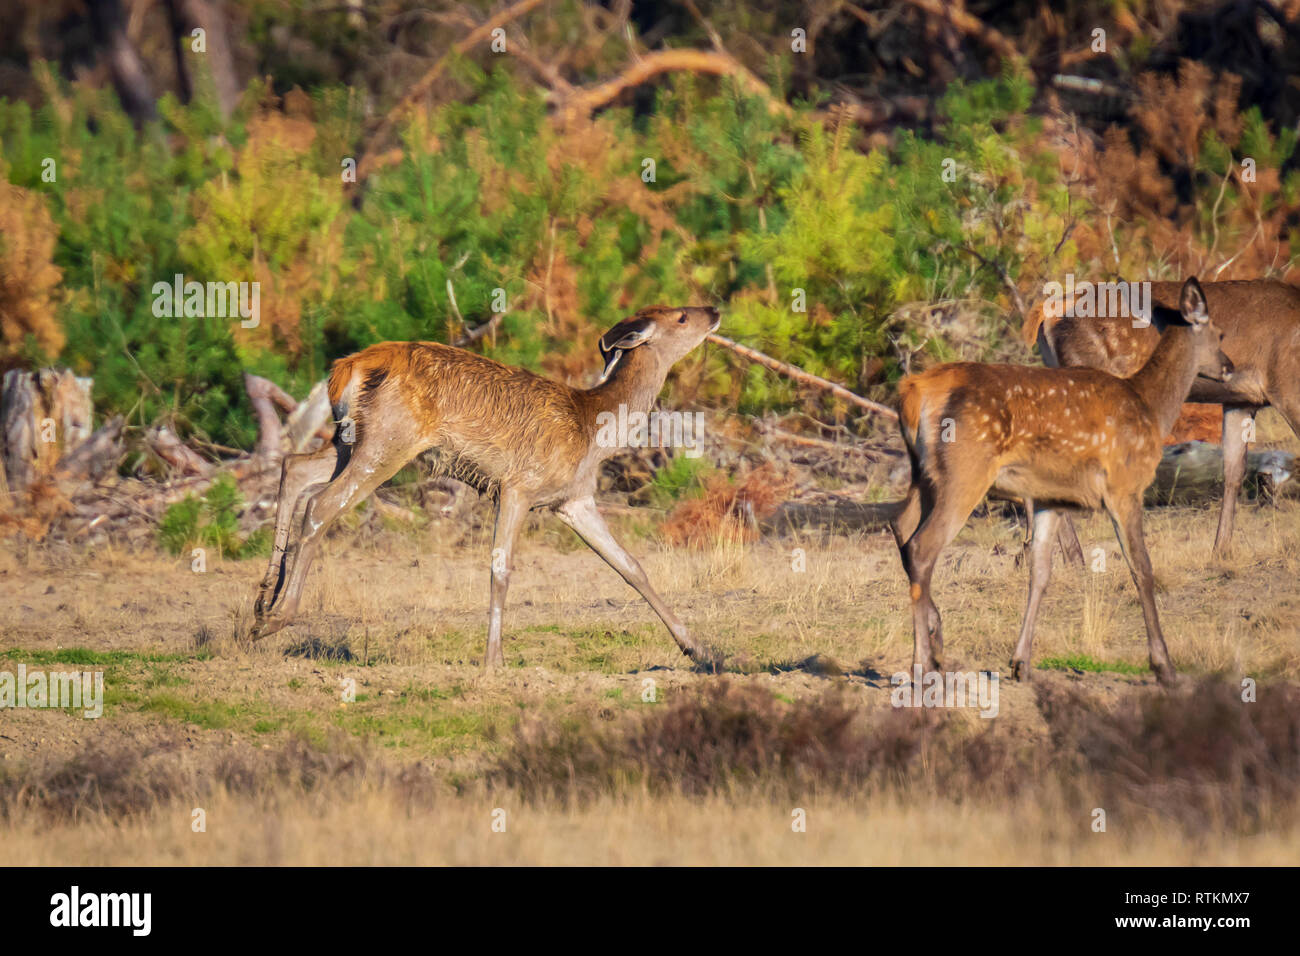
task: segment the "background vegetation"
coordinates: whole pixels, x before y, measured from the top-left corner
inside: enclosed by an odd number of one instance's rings
[[[453,48],[507,6],[469,3],[168,2],[118,0],[27,9],[0,51],[0,353],[6,366],[62,363],[94,378],[98,414],[124,413],[133,427],[166,420],[183,436],[249,448],[256,433],[240,377],[248,369],[302,396],[338,356],[384,338],[452,341],[494,319],[502,290],[507,311],[473,347],[581,385],[595,377],[594,338],[633,309],[653,301],[721,304],[725,334],[882,400],[908,368],[951,357],[1025,356],[1017,335],[1044,282],[1071,271],[1081,278],[1250,277],[1294,271],[1289,229],[1300,210],[1294,163],[1295,91],[1279,83],[1300,51],[1289,5],[1152,2],[971,4],[964,20],[934,3],[532,3],[505,24],[506,52],[494,54],[487,39]],[[710,351],[677,370],[672,399],[757,411],[801,406],[822,417],[849,418],[849,409]],[[226,317],[154,317],[152,285],[178,274],[200,281],[259,281],[262,323],[251,330]],[[688,69],[662,72],[590,110],[570,106],[656,51],[707,49],[737,66],[726,76]],[[121,35],[139,58],[146,85],[126,83],[102,53],[107,39]],[[205,24],[206,51],[189,49],[193,23]],[[792,50],[793,29],[805,30],[807,52]],[[1094,52],[1094,29],[1106,30],[1106,52]]]

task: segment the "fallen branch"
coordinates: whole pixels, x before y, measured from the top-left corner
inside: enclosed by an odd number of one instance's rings
[[[571,93],[553,91],[549,98],[558,104],[568,118],[585,117],[610,103],[626,90],[642,84],[663,73],[682,71],[736,78],[746,92],[764,99],[772,114],[791,115],[792,109],[773,94],[770,88],[730,54],[718,51],[692,50],[664,50],[647,53],[616,77],[594,85],[580,88]]]
[[[898,421],[898,413],[893,409],[860,396],[842,386],[786,363],[715,333],[707,335],[707,340],[719,345],[749,360],[764,366],[795,381],[827,391],[842,399],[869,411],[882,415],[892,421]]]
[[[306,398],[287,414],[285,426],[289,439],[289,450],[295,454],[307,451],[313,438],[317,438],[326,443],[333,436],[333,416],[327,393],[327,380],[321,380],[314,385]]]
[[[213,465],[183,443],[166,425],[150,430],[146,438],[147,442],[156,455],[179,474],[184,475],[207,476],[212,470]]]
[[[794,434],[774,427],[769,433],[772,438],[799,446],[823,449],[828,451],[850,453],[864,455],[871,457],[877,457],[873,450],[860,446],[834,442],[823,439]]]
[[[259,435],[255,455],[269,460],[279,456],[281,449],[281,423],[276,410],[276,406],[291,414],[297,407],[297,402],[277,385],[265,378],[245,372],[244,377],[245,389],[252,405],[258,422]]]
[[[1014,60],[1020,60],[1021,56],[1014,44],[1004,35],[965,10],[958,4],[952,3],[947,0],[906,0],[910,5],[931,16],[945,20],[959,32],[981,43],[1003,58]]]

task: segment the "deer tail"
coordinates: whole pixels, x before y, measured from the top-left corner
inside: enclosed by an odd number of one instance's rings
[[[1042,342],[1047,315],[1044,310],[1046,300],[1036,307],[1028,310],[1023,323],[1021,332],[1024,343],[1031,347],[1037,342]]]
[[[328,395],[336,424],[340,426],[339,431],[343,431],[342,424],[351,421],[350,413],[355,404],[356,394],[359,383],[358,353],[338,359],[332,365],[327,387]]]

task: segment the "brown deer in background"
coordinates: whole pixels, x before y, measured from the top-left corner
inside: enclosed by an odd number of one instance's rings
[[[1088,368],[1060,369],[966,363],[945,364],[905,379],[900,386],[900,426],[912,466],[912,482],[893,530],[909,581],[914,630],[914,671],[940,671],[943,648],[941,617],[931,597],[931,580],[937,559],[990,489],[1033,502],[1030,590],[1023,624],[1010,666],[1016,679],[1028,680],[1036,613],[1049,580],[1058,516],[1062,510],[1104,508],[1110,516],[1139,593],[1145,619],[1151,668],[1162,685],[1176,677],[1157,618],[1152,570],[1142,531],[1142,497],[1161,459],[1162,442],[1198,374],[1225,382],[1233,367],[1220,348],[1221,333],[1211,321],[1202,289],[1193,277],[1180,289],[1180,317],[1170,321],[1142,366],[1126,379]]]
[[[652,587],[640,564],[614,540],[593,500],[601,463],[619,451],[618,445],[596,440],[601,412],[648,412],[672,367],[720,324],[716,308],[651,307],[612,327],[598,342],[606,367],[595,388],[580,390],[457,348],[430,342],[380,343],[334,363],[327,388],[338,425],[333,444],[315,453],[285,458],[280,485],[273,553],[256,602],[253,635],[257,639],[285,627],[297,612],[305,577],[327,528],[420,453],[432,449],[435,472],[450,475],[497,498],[485,668],[503,665],[502,618],[516,536],[530,509],[550,508],[648,601],[685,654],[698,659],[701,649]]]
[[[1247,430],[1253,430],[1254,415],[1263,407],[1273,405],[1300,437],[1300,289],[1276,280],[1246,280],[1206,283],[1203,287],[1211,316],[1224,335],[1223,350],[1235,367],[1230,383],[1196,379],[1187,401],[1222,406],[1222,439],[1224,478],[1224,495],[1213,552],[1220,557],[1230,549],[1237,500],[1247,466]],[[1136,328],[1130,316],[1034,318],[1026,328],[1028,340],[1036,339],[1041,358],[1048,367],[1090,367],[1124,377],[1132,374],[1145,363],[1161,339],[1155,324],[1178,311],[1180,285],[1173,282],[1152,282],[1151,291],[1152,325]],[[1062,524],[1063,541],[1074,537],[1068,516]]]

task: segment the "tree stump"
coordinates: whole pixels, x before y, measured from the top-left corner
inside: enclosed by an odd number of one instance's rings
[[[24,493],[37,478],[51,474],[62,457],[71,452],[90,437],[93,408],[91,393],[93,379],[76,377],[69,369],[43,369],[35,372],[13,369],[5,374],[0,392],[0,443],[3,460],[3,477],[10,495]]]

